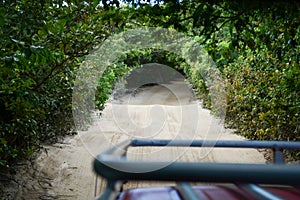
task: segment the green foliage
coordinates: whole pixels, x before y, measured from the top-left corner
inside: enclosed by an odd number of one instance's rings
[[[230,65],[226,70],[226,75],[235,75],[228,80],[232,81],[230,84],[232,91],[230,94],[230,101],[228,105],[227,117],[232,127],[236,128],[239,132],[252,139],[279,140],[300,140],[299,129],[299,81],[294,85],[288,83],[293,75],[292,83],[299,79],[299,64],[296,66],[289,66],[289,63],[281,63],[269,56],[261,53],[257,59],[257,56],[249,55],[247,59],[241,58],[235,63]],[[257,63],[268,63],[269,67],[262,69],[252,69],[258,65]],[[248,66],[252,64],[253,68]],[[238,67],[239,70],[233,69]]]
[[[252,1],[250,5],[248,1],[184,1],[180,3],[172,1],[158,1],[154,6],[137,0],[136,13],[132,17],[135,23],[141,25],[168,27],[174,28],[192,36],[198,36],[206,49],[212,57],[221,71],[228,85],[227,114],[226,121],[229,126],[236,129],[238,133],[242,134],[251,139],[292,140],[300,140],[299,114],[300,110],[299,76],[300,70],[299,52],[300,46],[299,42],[300,12],[299,2],[295,1],[286,2],[282,1],[268,2]],[[207,99],[210,99],[202,79],[199,74],[186,69],[185,73],[195,83],[199,82],[200,94]]]
[[[42,143],[54,141],[58,137],[73,131],[72,110],[72,91],[76,70],[86,55],[105,40],[112,32],[134,27],[149,26],[173,28],[190,36],[196,36],[209,53],[222,73],[228,85],[227,114],[227,123],[240,133],[252,139],[300,140],[299,116],[300,112],[300,58],[299,54],[300,44],[300,10],[298,1],[281,2],[277,1],[268,3],[259,1],[223,1],[209,1],[171,0],[165,1],[159,0],[152,4],[137,0],[112,1],[101,1],[103,6],[97,1],[63,1],[59,0],[29,1],[19,0],[15,1],[1,1],[0,12],[0,127],[0,166],[9,166],[18,160],[29,157]],[[203,79],[195,68],[191,68],[180,58],[173,54],[156,49],[145,49],[131,52],[112,65],[108,67],[99,81],[96,96],[96,106],[102,110],[117,80],[132,69],[146,63],[155,62],[173,67],[184,74],[191,82],[201,98],[210,106],[210,95]],[[124,7],[124,2],[129,4]]]
[[[266,29],[266,24],[262,24],[256,28],[256,32],[259,36],[258,41],[255,45],[259,51],[248,50],[235,61],[226,67],[225,73],[228,77],[230,81],[230,86],[232,91],[228,108],[228,119],[233,127],[237,128],[239,132],[252,139],[281,140],[300,140],[299,122],[300,82],[300,70],[299,65],[300,61],[298,53],[299,45],[299,30],[292,28],[295,21],[291,20],[280,19],[271,22],[266,20],[267,25],[273,29]],[[269,35],[274,38],[268,42],[259,41],[260,39],[269,40]]]
[[[100,110],[102,110],[105,108],[105,104],[113,90],[114,86],[119,78],[123,77],[129,70],[127,67],[127,66],[120,62],[112,66],[107,67],[102,76],[99,80],[95,96],[96,99],[95,100],[96,108]]]
[[[231,8],[231,13],[227,12],[222,12],[223,16],[219,18],[220,27],[208,35],[204,33],[204,44],[208,51],[227,80],[229,93],[228,92],[227,113],[226,122],[231,128],[235,128],[237,132],[245,136],[250,139],[269,140],[300,140],[299,114],[300,110],[299,101],[300,96],[299,89],[300,79],[299,75],[300,71],[299,42],[300,27],[299,18],[299,4],[288,4],[281,2],[263,5],[255,4],[247,9],[243,10],[233,9],[232,5],[226,3],[211,5],[214,9],[211,13],[215,13],[225,8]],[[224,13],[230,14],[224,17]]]
[[[123,56],[112,66],[107,67],[103,74],[98,83],[98,87],[96,93],[96,104],[97,108],[101,110],[105,108],[105,103],[111,94],[116,82],[121,78],[130,73],[130,71],[139,67],[144,64],[151,63],[157,63],[166,65],[171,67],[177,70],[187,77],[197,91],[201,94],[207,92],[204,86],[202,77],[198,74],[200,73],[194,69],[190,68],[190,66],[186,64],[185,60],[172,53],[157,49],[142,49],[140,50],[135,50]]]
[[[41,142],[53,142],[60,136],[73,132],[72,107],[72,88],[76,70],[84,58],[94,46],[102,42],[112,30],[105,20],[99,20],[106,16],[91,3],[83,2],[53,1],[33,2],[21,1],[1,1],[0,30],[0,43],[1,47],[0,58],[0,114],[0,165],[8,167],[18,160],[26,158],[32,154],[39,146]],[[63,4],[68,2],[68,6]]]

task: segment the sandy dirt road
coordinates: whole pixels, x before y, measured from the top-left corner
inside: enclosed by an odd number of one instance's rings
[[[127,139],[136,137],[141,138],[174,139],[213,139],[236,140],[243,140],[242,137],[232,134],[231,130],[224,129],[219,120],[211,116],[208,110],[202,108],[200,102],[195,99],[187,84],[182,80],[177,80],[163,86],[159,85],[141,88],[136,92],[126,94],[119,98],[110,100],[107,105],[100,118],[94,115],[95,122],[87,131],[83,131],[73,137],[68,137],[61,143],[49,146],[45,146],[45,150],[38,156],[32,168],[24,174],[23,186],[19,188],[17,199],[56,199],[63,200],[74,199],[81,200],[92,199],[102,191],[105,186],[105,181],[95,175],[92,168],[92,163],[95,155],[112,145]],[[200,151],[195,149],[184,148],[137,148],[129,151],[129,159],[166,160],[172,162],[176,160],[191,161],[232,162],[265,163],[264,156],[256,150],[252,149],[244,150],[204,149]],[[158,183],[144,183],[130,182],[125,185],[125,188],[154,185]]]

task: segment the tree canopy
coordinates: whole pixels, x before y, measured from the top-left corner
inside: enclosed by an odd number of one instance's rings
[[[298,1],[233,1],[153,0],[108,0],[81,1],[77,0],[46,0],[40,1],[8,0],[0,2],[0,67],[0,114],[0,166],[9,167],[18,160],[27,158],[45,142],[54,142],[60,136],[74,133],[74,124],[72,116],[72,92],[76,71],[86,56],[111,35],[129,29],[141,27],[157,27],[170,28],[199,39],[199,43],[207,50],[221,72],[228,87],[226,124],[249,139],[272,140],[300,140],[299,114],[300,108],[300,10]],[[138,63],[156,60],[160,62],[167,61],[182,67],[185,61],[167,52],[154,53],[158,51],[148,49],[140,52],[133,52],[113,66],[109,67],[100,80],[96,98],[98,108],[102,109],[113,88],[116,79]],[[196,73],[190,73],[186,67],[178,68],[184,72],[201,98],[205,99],[206,106],[210,108],[210,93],[201,76]]]

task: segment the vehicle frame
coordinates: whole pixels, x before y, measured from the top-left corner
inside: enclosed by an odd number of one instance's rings
[[[94,169],[96,173],[107,180],[107,186],[105,190],[98,200],[103,200],[118,199],[123,192],[122,185],[127,181],[134,180],[143,181],[141,180],[154,181],[175,181],[180,191],[180,195],[181,199],[198,200],[199,196],[188,182],[221,183],[231,183],[237,186],[238,190],[242,190],[250,195],[255,199],[284,199],[271,192],[264,186],[277,186],[284,189],[287,186],[293,187],[295,191],[299,191],[299,199],[300,197],[300,165],[294,164],[285,164],[283,150],[300,150],[300,142],[284,141],[259,141],[247,140],[241,141],[219,140],[179,140],[139,139],[131,139],[120,143],[99,154],[94,161]],[[128,149],[134,147],[146,147],[144,146],[163,147],[161,146],[176,147],[185,147],[196,148],[203,147],[226,148],[242,148],[273,149],[273,163],[267,164],[221,163],[195,162],[179,162],[165,163],[165,167],[152,171],[140,173],[135,173],[146,169],[156,169],[165,162],[157,162],[128,160],[126,157]],[[118,170],[119,166],[126,170]],[[263,186],[258,185],[263,183]]]

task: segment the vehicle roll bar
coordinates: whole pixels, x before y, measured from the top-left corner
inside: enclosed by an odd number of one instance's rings
[[[96,173],[104,178],[108,180],[108,187],[104,195],[112,194],[116,189],[116,185],[129,180],[138,180],[188,182],[214,182],[218,183],[253,184],[267,184],[300,186],[300,165],[284,164],[283,149],[296,150],[300,150],[300,142],[278,141],[238,141],[220,140],[216,141],[212,140],[158,140],[132,139],[120,143],[98,155],[94,161],[94,169]],[[203,147],[226,148],[239,148],[272,149],[274,153],[272,164],[257,164],[223,163],[191,162],[178,162],[166,163],[162,162],[132,161],[126,159],[127,151],[129,147],[144,147],[146,146],[152,146],[156,147],[160,146],[177,147]],[[158,169],[153,171],[146,169]],[[118,170],[121,166],[123,170]],[[147,172],[138,173],[145,170]]]

